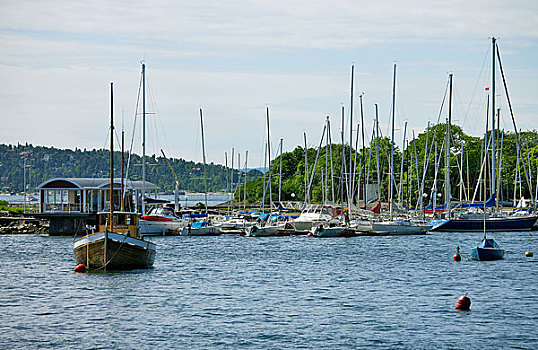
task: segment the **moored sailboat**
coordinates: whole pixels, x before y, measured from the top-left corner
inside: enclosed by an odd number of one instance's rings
[[[111,82],[111,114],[110,129],[111,133],[110,140],[110,212],[98,213],[98,232],[83,236],[74,241],[73,253],[77,264],[84,264],[89,270],[124,270],[142,268],[148,268],[153,265],[156,253],[156,245],[143,239],[139,234],[138,227],[138,214],[123,211],[123,207],[119,212],[114,212],[114,175],[113,142],[114,127],[113,118],[113,86]]]

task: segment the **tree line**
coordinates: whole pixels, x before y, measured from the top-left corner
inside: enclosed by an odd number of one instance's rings
[[[80,150],[60,149],[52,147],[36,146],[27,143],[23,145],[0,145],[0,185],[3,192],[23,192],[26,177],[26,190],[31,192],[44,181],[57,177],[72,178],[106,178],[110,176],[109,164],[110,160],[110,152],[104,149]],[[180,190],[196,192],[203,192],[205,187],[204,182],[204,167],[202,163],[197,163],[183,159],[169,158],[170,164],[177,176]],[[164,157],[154,155],[146,156],[146,180],[155,184],[167,193],[175,188],[175,179],[168,166]],[[206,166],[208,192],[225,191],[232,176],[235,183],[239,180],[240,174],[238,170],[231,170],[221,165],[211,163]],[[129,180],[142,180],[142,158],[138,155],[132,153],[129,168],[127,172]],[[121,152],[114,152],[114,169],[115,177],[120,177],[121,165]],[[257,170],[249,170],[248,177],[254,178],[262,174]],[[126,164],[129,155],[125,154],[124,159]]]
[[[335,203],[348,203],[349,192],[355,204],[364,196],[364,184],[379,185],[381,201],[388,201],[391,142],[388,137],[373,138],[369,147],[351,151],[352,167],[349,167],[350,150],[348,145],[332,144],[323,146],[319,150],[312,148],[305,149],[300,146],[273,159],[267,174],[246,183],[247,203],[269,202],[268,179],[271,178],[272,202],[278,201],[279,194],[282,201],[305,201],[308,190],[311,203],[327,201]],[[529,199],[535,193],[538,180],[538,131],[520,132],[519,154],[515,132],[495,131],[495,173],[492,169],[492,145],[488,140],[488,156],[484,161],[484,142],[492,137],[491,131],[481,137],[471,136],[464,133],[461,127],[452,124],[450,148],[450,191],[452,200],[482,200],[485,182],[487,198],[491,195],[493,174],[496,174],[497,199],[511,201],[514,197],[518,200],[522,197]],[[445,201],[445,166],[446,124],[439,124],[428,127],[414,139],[407,142],[404,151],[394,143],[394,163],[393,201],[409,207],[417,206],[422,195],[424,205],[432,202],[435,195],[438,205]],[[242,189],[236,192],[235,200],[242,201],[244,194]],[[350,177],[354,179],[355,187],[349,188]],[[376,153],[379,152],[379,180],[378,174]],[[280,177],[280,165],[282,161],[282,172]]]

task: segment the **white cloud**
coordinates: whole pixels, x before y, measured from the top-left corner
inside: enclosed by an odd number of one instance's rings
[[[5,126],[0,133],[3,142],[29,141],[33,143],[82,148],[103,147],[108,109],[108,82],[116,82],[116,115],[120,118],[122,108],[128,121],[133,117],[139,76],[138,60],[148,58],[148,74],[165,130],[170,156],[200,159],[198,107],[202,105],[206,117],[209,160],[223,163],[223,152],[234,146],[239,150],[249,149],[254,164],[260,162],[265,134],[264,106],[267,102],[271,109],[273,144],[282,136],[287,150],[301,143],[303,130],[308,133],[311,146],[317,144],[326,114],[331,114],[334,135],[340,124],[340,103],[349,104],[349,64],[358,61],[358,91],[365,91],[365,122],[369,133],[373,117],[373,102],[379,103],[382,122],[388,121],[392,60],[399,60],[398,116],[400,125],[408,118],[411,127],[423,130],[427,119],[435,121],[446,80],[446,71],[453,70],[461,90],[463,110],[467,107],[491,34],[500,35],[506,70],[510,71],[509,83],[519,123],[524,129],[536,126],[535,90],[538,73],[533,67],[537,58],[538,24],[538,3],[534,1],[385,1],[376,3],[369,1],[203,1],[113,1],[71,2],[11,1],[3,3],[3,20],[0,26],[0,71],[4,84],[0,85],[1,120]]]

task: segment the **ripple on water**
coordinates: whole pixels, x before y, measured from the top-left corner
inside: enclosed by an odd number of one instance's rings
[[[501,233],[495,237],[507,250],[506,260],[489,263],[469,260],[469,249],[480,241],[479,235],[436,233],[417,237],[360,237],[344,239],[312,239],[308,237],[287,237],[251,239],[239,236],[203,237],[155,237],[158,253],[154,269],[127,272],[78,274],[73,272],[72,239],[63,237],[21,236],[0,236],[0,276],[2,321],[0,325],[0,348],[48,347],[53,348],[140,348],[244,348],[267,349],[296,348],[498,348],[537,347],[538,292],[536,264],[526,262],[523,253],[528,246],[528,233]],[[454,311],[456,298],[467,292],[472,300],[471,312]],[[463,259],[459,264],[451,260],[456,246],[461,246]]]

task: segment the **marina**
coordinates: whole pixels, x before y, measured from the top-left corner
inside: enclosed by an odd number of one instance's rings
[[[3,107],[0,141],[0,349],[538,349],[538,261],[534,256],[538,218],[538,21],[536,0],[505,2],[357,1],[205,1],[177,3],[161,0],[145,3],[90,2],[77,4],[5,1],[3,5],[0,101]]]

